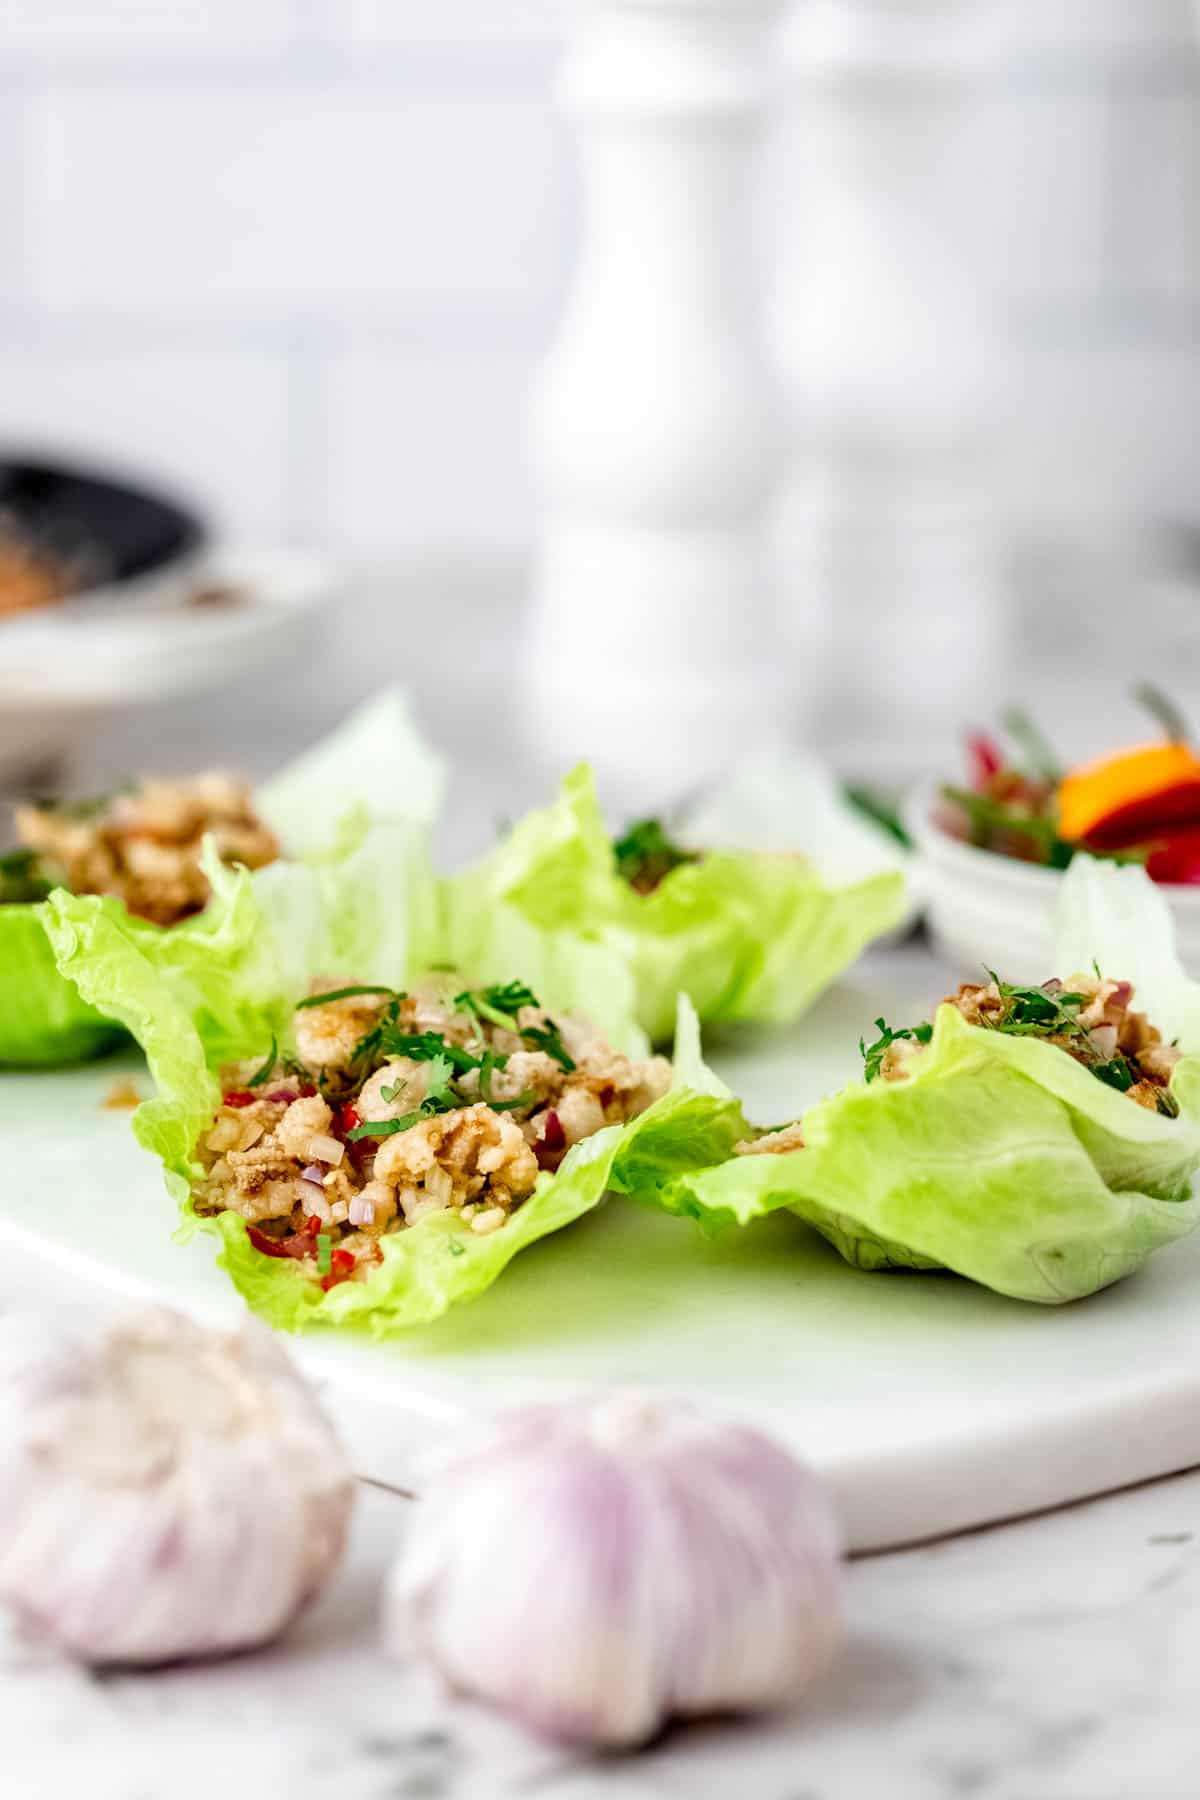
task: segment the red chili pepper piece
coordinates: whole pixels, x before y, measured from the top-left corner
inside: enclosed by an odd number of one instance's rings
[[[305,1222],[305,1231],[314,1236],[320,1233],[323,1229],[323,1223],[318,1215],[313,1214],[306,1217]]]
[[[344,1135],[357,1127],[361,1122],[358,1114],[354,1107],[348,1101],[338,1107],[335,1119],[336,1128]]]
[[[994,740],[985,734],[976,732],[968,734],[966,739],[971,785],[977,789],[985,789],[988,783],[1004,766],[1004,756]]]
[[[356,1258],[354,1253],[339,1249],[334,1249],[331,1254],[331,1272],[335,1274],[347,1274],[352,1273],[356,1265]]]
[[[239,1108],[245,1107],[253,1103],[258,1096],[251,1090],[245,1089],[241,1090],[231,1090],[223,1095],[223,1104],[230,1107]]]
[[[300,1083],[299,1092],[299,1097],[303,1098],[314,1097],[319,1093],[316,1085],[307,1081]]]
[[[302,1260],[316,1253],[316,1238],[308,1233],[294,1233],[279,1239],[271,1238],[253,1225],[248,1225],[247,1234],[254,1248],[265,1255],[296,1260]]]

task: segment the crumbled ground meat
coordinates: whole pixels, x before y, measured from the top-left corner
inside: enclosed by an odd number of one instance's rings
[[[1174,1118],[1179,1106],[1170,1091],[1171,1075],[1182,1054],[1176,1046],[1167,1044],[1145,1014],[1132,1010],[1133,990],[1131,983],[1078,974],[1065,981],[1051,980],[1036,988],[1022,988],[1003,983],[964,984],[947,1000],[971,1026],[1010,1034],[1035,1037],[1064,1051],[1098,1078],[1146,1109]],[[933,1032],[930,1025],[893,1031],[879,1018],[880,1040],[864,1053],[867,1080],[904,1081],[910,1077],[914,1058],[922,1056]],[[804,1148],[802,1121],[743,1141],[734,1147],[737,1155],[783,1154]]]
[[[663,1057],[637,1063],[616,1052],[586,1023],[526,1003],[510,1014],[512,1029],[456,1002],[454,976],[429,977],[410,994],[363,990],[296,1009],[293,1032],[297,1053],[266,1074],[252,1062],[223,1070],[223,1102],[196,1150],[205,1173],[194,1199],[198,1212],[235,1211],[252,1227],[252,1241],[266,1254],[296,1257],[326,1286],[365,1274],[382,1235],[412,1225],[432,1212],[454,1208],[477,1236],[496,1231],[533,1191],[540,1171],[556,1168],[571,1145],[605,1126],[637,1117],[669,1088],[672,1068]],[[341,1261],[321,1278],[317,1262],[321,1238],[332,1239]],[[353,984],[331,976],[313,985],[315,997]],[[397,1130],[355,1138],[351,1133],[365,1125],[400,1125]]]
[[[794,1123],[751,1139],[743,1140],[735,1146],[735,1155],[760,1155],[767,1154],[780,1155],[805,1148],[801,1123]]]
[[[209,898],[209,885],[199,862],[203,837],[211,833],[221,859],[258,869],[279,855],[277,840],[255,814],[248,785],[226,774],[210,773],[172,780],[149,779],[94,806],[19,807],[15,816],[20,843],[34,853],[45,870],[74,892],[116,895],[133,914],[168,926],[201,910]]]
[[[993,981],[983,984],[963,984],[948,1000],[969,1024],[1000,1031],[1013,1030],[1014,1004],[1030,1011],[1030,1001],[1042,995],[1059,1017],[1050,1019],[1046,1030],[1028,1033],[1060,1048],[1146,1109],[1162,1112],[1172,1110],[1168,1092],[1171,1075],[1182,1054],[1176,1046],[1166,1044],[1144,1013],[1132,1010],[1134,990],[1129,982],[1078,974],[1064,981],[1050,980],[1040,988],[1012,990]],[[922,1046],[910,1040],[897,1040],[887,1047],[879,1070],[885,1080],[906,1079],[908,1063]]]

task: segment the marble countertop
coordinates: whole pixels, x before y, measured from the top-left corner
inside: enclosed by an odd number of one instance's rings
[[[788,1717],[680,1729],[637,1757],[592,1760],[536,1743],[478,1709],[443,1699],[421,1675],[385,1663],[377,1648],[377,1595],[408,1501],[364,1487],[347,1566],[326,1597],[275,1648],[217,1665],[111,1676],[83,1673],[10,1635],[0,1646],[0,1738],[5,1746],[3,1792],[17,1800],[203,1800],[285,1795],[291,1800],[682,1800],[970,1800],[1193,1800],[1196,1684],[1200,1671],[1200,1474],[1189,1474],[1026,1521],[850,1564],[847,1575],[848,1636],[839,1664]]]

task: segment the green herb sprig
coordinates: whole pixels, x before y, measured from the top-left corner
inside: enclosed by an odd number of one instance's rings
[[[245,1083],[246,1089],[255,1089],[263,1085],[267,1082],[276,1066],[278,1059],[278,1039],[273,1033],[270,1049],[266,1058],[261,1066]]]
[[[617,875],[637,891],[644,894],[652,892],[675,869],[701,860],[699,852],[687,850],[671,838],[660,820],[652,817],[633,822],[612,845]]]
[[[40,902],[48,897],[55,885],[46,875],[37,853],[26,848],[0,856],[0,904],[27,904]]]
[[[386,986],[367,984],[356,984],[311,995],[299,1001],[294,1010],[298,1011],[313,1008],[345,999],[365,995],[391,996],[398,1002],[406,996]]]
[[[520,1037],[526,1043],[552,1057],[567,1074],[573,1072],[577,1066],[563,1043],[559,1026],[548,1018],[543,1025],[525,1027],[519,1023],[517,1015],[523,1007],[539,1008],[538,999],[524,983],[513,982],[503,986],[493,986],[478,990],[465,990],[454,996],[452,1003],[457,1010],[469,1012]]]
[[[455,1069],[448,1057],[434,1057],[427,1064],[427,1086],[425,1096],[417,1108],[398,1118],[363,1123],[346,1133],[349,1139],[357,1141],[365,1138],[390,1136],[406,1130],[421,1120],[462,1107],[464,1098],[454,1088]],[[381,1090],[383,1099],[389,1103],[397,1097],[405,1085],[402,1080]]]
[[[933,1027],[931,1023],[924,1022],[910,1028],[892,1029],[881,1016],[874,1021],[879,1037],[869,1047],[861,1037],[859,1047],[864,1060],[864,1079],[868,1084],[880,1075],[884,1058],[889,1048],[897,1041],[909,1040],[921,1045],[928,1044],[932,1037]]]

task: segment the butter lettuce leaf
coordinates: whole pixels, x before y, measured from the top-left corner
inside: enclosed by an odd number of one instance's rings
[[[1175,1041],[1190,1054],[1200,1054],[1200,983],[1187,974],[1178,952],[1174,922],[1167,896],[1141,868],[1076,854],[1061,881],[1056,918],[1056,966],[1066,975],[1098,969],[1106,976],[1133,983],[1136,1007],[1146,1012],[1168,1041]]]
[[[0,1013],[0,1062],[54,1065],[91,1056],[118,1040],[129,995],[118,991],[109,1005],[105,956],[121,933],[151,967],[184,984],[202,1035],[218,1056],[235,1057],[266,1038],[283,1013],[283,994],[302,991],[311,975],[352,966],[364,980],[398,981],[410,965],[434,955],[438,923],[435,885],[428,850],[428,828],[442,802],[445,780],[442,760],[419,738],[402,693],[389,687],[360,708],[332,733],[257,789],[254,804],[284,846],[283,858],[254,873],[249,891],[209,848],[204,860],[214,898],[200,915],[165,929],[134,918],[115,899],[82,896],[70,907],[56,894],[54,907],[0,906],[0,960],[4,997]],[[44,932],[50,923],[61,933],[52,948]]]
[[[288,877],[288,905],[266,914],[259,877],[214,868],[214,898],[190,934],[142,927],[113,902],[56,892],[46,904],[48,933],[66,973],[134,1034],[147,1056],[157,1093],[134,1114],[133,1128],[141,1144],[162,1161],[168,1188],[181,1208],[183,1235],[203,1230],[220,1239],[220,1261],[251,1307],[283,1330],[318,1325],[362,1326],[379,1337],[432,1321],[454,1303],[482,1293],[522,1248],[593,1209],[610,1190],[650,1199],[686,1168],[727,1158],[746,1125],[738,1106],[718,1085],[711,1092],[677,1087],[631,1124],[606,1128],[572,1149],[557,1172],[541,1175],[535,1192],[497,1232],[480,1237],[454,1213],[434,1214],[381,1240],[382,1260],[365,1279],[339,1284],[326,1293],[302,1264],[258,1252],[235,1214],[200,1219],[192,1209],[192,1189],[201,1172],[193,1152],[219,1101],[218,1064],[228,1058],[263,1054],[272,1032],[286,1045],[295,990],[282,987],[308,956],[325,956],[323,904],[338,895],[294,868]],[[579,1014],[603,1005],[616,1037],[636,1052],[644,1042],[632,1017],[619,1015],[613,982],[620,969],[602,948],[561,934],[541,933],[517,916],[511,937],[505,921],[486,944],[491,955],[518,948],[527,957],[518,970],[550,1004]],[[407,955],[403,938],[396,935],[367,977],[398,986],[403,974],[387,958]],[[705,1078],[694,1019],[689,1024],[687,1067],[697,1083]],[[275,941],[290,932],[298,939],[287,957],[280,956]],[[483,969],[481,979],[512,977],[511,965]],[[350,961],[344,971],[359,980],[362,963]],[[350,879],[339,864],[335,880]]]
[[[0,1066],[54,1067],[89,1059],[114,1046],[121,1036],[121,1028],[90,1005],[70,982],[59,973],[36,903],[8,903],[0,905]]]
[[[526,816],[486,858],[442,885],[447,944],[469,946],[480,919],[497,906],[512,907],[542,928],[572,932],[615,951],[631,972],[638,1020],[655,1043],[669,1038],[679,992],[688,992],[703,1022],[782,1021],[795,1017],[876,938],[897,923],[904,913],[904,875],[892,867],[840,886],[826,883],[811,860],[799,855],[720,849],[673,869],[650,894],[639,894],[619,876],[589,769],[582,765],[569,773],[552,805]]]
[[[296,1330],[319,1325],[361,1326],[380,1339],[438,1320],[450,1307],[483,1294],[521,1250],[592,1211],[611,1191],[647,1198],[695,1153],[715,1159],[728,1151],[729,1103],[681,1090],[670,1093],[629,1125],[607,1127],[573,1147],[556,1173],[542,1173],[535,1191],[499,1230],[480,1237],[451,1208],[380,1239],[383,1259],[364,1280],[341,1283],[326,1293],[297,1263],[260,1254],[250,1242],[243,1220],[229,1213],[203,1223],[219,1232],[223,1245],[219,1259],[248,1305],[278,1329]]]
[[[402,690],[388,686],[358,708],[328,736],[297,757],[255,790],[255,806],[292,858],[319,856],[338,849],[347,816],[370,822],[401,821],[428,829],[434,824],[443,804],[446,781],[443,759],[424,741],[415,724]]]
[[[907,1080],[858,1082],[809,1109],[802,1121],[804,1148],[777,1154],[738,1156],[718,1168],[682,1175],[661,1197],[667,1208],[709,1221],[748,1220],[787,1207],[819,1229],[847,1260],[864,1269],[947,1268],[1006,1295],[1050,1305],[1086,1296],[1134,1271],[1155,1249],[1191,1232],[1200,1217],[1191,1182],[1200,1162],[1200,1058],[1179,1063],[1172,1084],[1181,1115],[1170,1119],[1136,1105],[1052,1044],[971,1026],[948,1003],[937,1010],[932,1041],[909,1061]]]

